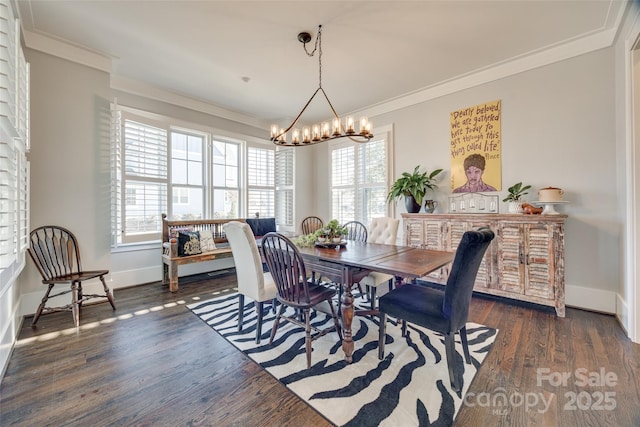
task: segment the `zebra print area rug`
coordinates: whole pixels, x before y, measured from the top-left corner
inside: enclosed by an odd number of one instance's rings
[[[455,393],[450,386],[443,337],[431,331],[408,324],[408,337],[402,338],[400,325],[388,324],[384,360],[378,360],[378,320],[360,316],[354,316],[352,330],[355,347],[352,364],[346,363],[337,334],[332,332],[314,341],[311,368],[307,370],[303,329],[289,323],[280,324],[273,346],[269,346],[269,338],[275,315],[266,304],[260,345],[255,345],[255,332],[256,314],[253,301],[245,297],[245,312],[243,332],[237,332],[238,294],[234,292],[206,301],[188,305],[189,309],[223,337],[257,363],[331,422],[341,426],[450,426],[463,402],[463,396],[494,341],[498,330],[472,323],[467,323],[468,341],[473,364],[468,365],[463,362],[462,349],[458,340],[456,355],[458,368],[464,368],[462,394]],[[313,323],[321,327],[332,324],[331,318],[320,312],[313,316]],[[368,308],[368,302],[356,297],[355,305]]]

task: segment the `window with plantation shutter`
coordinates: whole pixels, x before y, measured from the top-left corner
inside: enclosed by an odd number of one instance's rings
[[[125,195],[122,210],[122,243],[128,243],[160,239],[161,223],[161,214],[167,212],[168,160],[167,130],[162,128],[130,119],[125,116],[123,120],[123,132],[122,137],[124,145],[122,151],[123,169],[122,190]]]
[[[17,231],[16,227],[17,215],[16,211],[18,180],[18,173],[15,148],[12,139],[4,132],[0,131],[0,270],[8,267],[15,259],[15,239]]]
[[[213,140],[212,149],[212,165],[213,187],[212,191],[213,213],[213,218],[239,218],[241,209],[240,204],[241,200],[240,195],[240,166],[241,144],[239,142],[217,138]]]
[[[382,130],[374,133],[374,137],[369,143],[357,143],[349,140],[335,141],[330,144],[332,218],[336,218],[341,223],[355,220],[368,224],[372,218],[390,215],[386,201],[387,185],[390,174],[390,131]]]
[[[26,160],[26,156],[24,152],[20,152],[19,161],[18,202],[18,225],[19,229],[18,236],[18,249],[21,251],[26,251],[29,241],[30,225],[29,217],[30,207],[29,192],[30,184],[30,163]]]
[[[217,218],[223,219],[253,217],[257,211],[261,217],[273,217],[281,214],[289,224],[293,224],[293,151],[289,151],[280,165],[282,181],[276,182],[276,147],[272,144],[253,138],[242,139],[238,136],[213,134],[209,128],[186,124],[171,118],[120,106],[112,104],[111,153],[112,181],[112,247],[131,244],[150,243],[161,239],[161,216],[164,212],[172,220],[183,220]],[[282,200],[283,211],[276,211],[276,197]],[[278,182],[281,188],[276,196]]]
[[[276,201],[275,210],[276,224],[284,228],[288,228],[292,230],[295,227],[294,222],[294,175],[295,171],[294,166],[294,148],[289,148],[279,147],[275,154],[275,197]]]
[[[250,217],[257,213],[261,217],[274,217],[275,213],[275,182],[274,175],[275,147],[267,147],[247,146],[247,189],[248,193],[247,197],[248,205],[247,211]]]
[[[15,18],[11,2],[1,0],[0,5],[0,296],[23,268],[29,233],[29,164],[26,157],[29,146],[29,65],[26,61],[20,43],[20,22]]]

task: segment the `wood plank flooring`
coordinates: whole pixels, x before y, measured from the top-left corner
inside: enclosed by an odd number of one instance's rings
[[[30,327],[30,318],[25,319],[0,387],[0,426],[323,426],[331,424],[229,344],[189,311],[185,305],[235,287],[235,272],[214,278],[204,275],[181,278],[180,292],[173,294],[159,282],[115,291],[117,311],[113,312],[107,303],[83,307],[80,330],[73,328],[71,313],[55,313],[43,316],[35,329]],[[474,297],[469,320],[500,329],[495,343],[473,382],[456,420],[457,426],[640,426],[640,346],[629,341],[613,316],[568,308],[566,318],[561,319],[545,308],[510,304],[498,300]]]

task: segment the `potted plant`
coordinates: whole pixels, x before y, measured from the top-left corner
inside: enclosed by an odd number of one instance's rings
[[[502,202],[509,202],[509,213],[522,213],[522,196],[523,196],[529,193],[526,191],[532,187],[529,185],[525,185],[523,186],[522,182],[519,182],[508,188],[508,196]]]
[[[422,173],[419,172],[419,165],[414,168],[413,173],[403,172],[401,177],[396,180],[391,187],[387,197],[387,202],[391,202],[404,197],[407,212],[414,213],[420,212],[419,211],[427,191],[436,189],[437,185],[435,181],[435,177],[442,172],[442,169],[437,169],[430,173],[426,171]]]
[[[320,231],[320,235],[324,234],[328,240],[338,244],[342,241],[342,237],[347,234],[347,229],[341,225],[339,223],[336,219],[331,219]]]

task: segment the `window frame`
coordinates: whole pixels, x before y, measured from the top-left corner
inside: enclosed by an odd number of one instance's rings
[[[341,222],[345,222],[349,220],[355,220],[368,224],[371,218],[365,217],[365,210],[363,196],[360,196],[364,190],[374,188],[384,189],[385,199],[385,216],[395,216],[395,206],[386,203],[386,196],[393,177],[393,125],[377,127],[374,131],[374,135],[373,142],[383,140],[385,147],[385,156],[386,176],[383,183],[371,184],[358,182],[358,174],[362,172],[358,168],[362,149],[372,141],[365,143],[359,143],[346,139],[342,139],[329,142],[328,161],[330,174],[329,179],[330,183],[331,217],[337,219]],[[334,168],[333,155],[334,151],[350,147],[354,147],[354,165],[355,169],[352,184],[334,185]],[[334,210],[334,190],[342,190],[349,189],[353,187],[354,195],[354,218],[342,218],[342,215]]]
[[[276,180],[275,176],[277,147],[270,142],[259,138],[222,131],[198,125],[116,104],[112,104],[112,169],[113,173],[112,193],[114,210],[112,217],[113,248],[143,245],[159,242],[161,238],[160,226],[157,232],[145,234],[145,238],[135,239],[123,239],[122,227],[127,200],[124,182],[124,127],[127,119],[163,129],[167,132],[166,163],[166,182],[165,213],[172,219],[176,208],[173,201],[173,188],[203,188],[203,214],[205,218],[213,218],[215,202],[213,190],[226,189],[237,191],[238,197],[237,218],[254,216],[254,212],[248,212],[250,191],[254,188],[271,192],[272,217],[278,212],[275,206],[277,198]],[[174,133],[201,136],[205,138],[202,162],[203,174],[202,187],[173,182],[172,174]],[[214,141],[233,144],[237,147],[237,175],[235,179],[238,187],[214,185],[214,160],[213,153]],[[271,173],[267,185],[249,186],[248,153],[253,148],[268,150],[274,152],[271,156]],[[113,144],[117,140],[120,144]],[[260,216],[266,216],[262,212]]]

